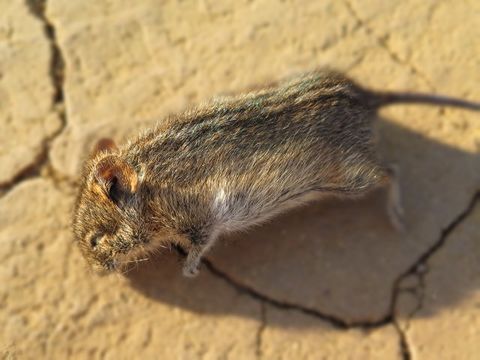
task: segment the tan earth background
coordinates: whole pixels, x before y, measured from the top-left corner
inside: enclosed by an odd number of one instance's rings
[[[480,155],[480,114],[452,108],[400,105],[382,110],[377,124],[380,157],[399,166],[407,232],[399,235],[388,224],[381,191],[359,201],[330,199],[289,213],[260,228],[223,240],[208,256],[197,279],[182,279],[179,255],[166,251],[124,275],[98,277],[90,272],[72,240],[69,222],[82,160],[97,139],[108,135],[121,142],[172,113],[225,93],[233,93],[296,73],[324,66],[338,68],[373,89],[426,91],[480,101],[480,2],[476,0],[337,1],[239,0],[221,1],[127,0],[0,0],[0,355],[7,359],[100,359],[480,359]]]

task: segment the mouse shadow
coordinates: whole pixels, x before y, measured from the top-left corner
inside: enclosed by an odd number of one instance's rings
[[[380,119],[375,126],[379,132],[379,155],[397,165],[404,209],[406,230],[400,234],[391,226],[386,211],[386,190],[379,189],[360,199],[343,199],[330,197],[279,216],[268,223],[245,232],[227,236],[219,240],[201,268],[200,275],[193,279],[184,278],[181,273],[182,258],[174,251],[166,251],[140,263],[126,275],[131,286],[151,299],[195,312],[217,315],[259,316],[246,305],[248,298],[282,308],[292,308],[327,319],[337,325],[372,325],[385,323],[394,310],[394,288],[397,281],[436,243],[441,240],[442,231],[464,210],[480,182],[480,177],[476,173],[480,160],[477,155],[435,141],[384,119]],[[454,306],[473,291],[480,282],[473,280],[450,285],[437,295],[435,311],[423,312],[421,316],[433,316],[441,309]],[[285,318],[277,317],[268,321],[282,327],[312,326],[310,321],[293,323]],[[450,272],[461,271],[447,261]]]

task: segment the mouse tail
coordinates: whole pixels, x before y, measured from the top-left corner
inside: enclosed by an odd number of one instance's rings
[[[439,95],[435,95],[422,93],[404,92],[381,92],[379,93],[375,93],[375,102],[374,106],[379,107],[400,103],[405,104],[424,104],[440,106],[457,107],[476,111],[480,111],[480,102],[474,102],[457,98]]]

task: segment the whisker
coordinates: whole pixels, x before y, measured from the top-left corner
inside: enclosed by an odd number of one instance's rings
[[[132,263],[136,263],[144,261],[148,261],[149,260],[148,256],[147,258],[136,259],[128,261],[123,261],[122,264]]]
[[[134,267],[129,267],[131,268],[127,268],[125,271],[121,271],[121,274],[124,275],[128,274],[128,273],[134,269]]]

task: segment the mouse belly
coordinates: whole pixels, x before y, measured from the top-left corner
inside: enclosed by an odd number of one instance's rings
[[[212,209],[217,221],[217,230],[221,232],[230,232],[241,231],[253,226],[262,224],[279,215],[285,212],[309,203],[320,200],[329,194],[321,191],[307,191],[295,196],[291,196],[288,200],[281,200],[271,201],[267,203],[251,200],[252,201],[229,202],[225,191],[221,190],[217,195],[212,205]]]
[[[211,204],[212,213],[220,231],[238,231],[264,222],[284,212],[311,202],[333,195],[353,197],[361,196],[380,183],[385,176],[385,172],[381,166],[374,163],[364,162],[365,166],[349,167],[347,171],[338,171],[335,177],[322,175],[321,172],[314,176],[309,173],[310,178],[317,177],[309,181],[305,181],[306,176],[290,176],[283,178],[272,177],[265,181],[251,179],[249,187],[245,186],[238,187],[228,183],[214,192]],[[295,174],[302,174],[301,168]]]

